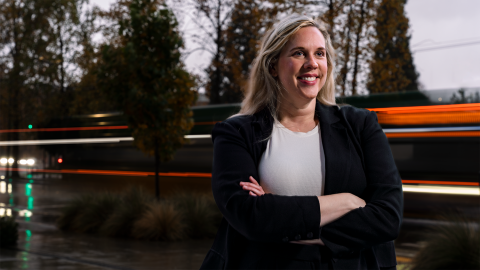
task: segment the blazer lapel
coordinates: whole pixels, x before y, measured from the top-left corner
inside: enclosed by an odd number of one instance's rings
[[[349,176],[350,168],[351,150],[346,128],[345,128],[337,115],[339,108],[335,106],[326,106],[317,101],[316,109],[316,115],[319,119],[321,132],[322,142],[324,150],[325,160],[325,182],[324,195],[334,194],[344,192],[348,183],[347,177]]]

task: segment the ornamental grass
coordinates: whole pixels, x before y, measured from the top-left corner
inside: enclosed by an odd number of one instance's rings
[[[479,223],[465,218],[458,214],[450,214],[443,216],[444,224],[432,227],[426,238],[425,244],[413,259],[410,270],[431,269],[480,269],[480,234]]]
[[[215,235],[221,220],[222,216],[217,207],[211,194],[193,193],[179,193],[162,199],[158,201],[152,196],[139,188],[132,187],[121,193],[106,193],[83,195],[74,199],[64,208],[60,217],[57,222],[58,229],[84,233],[93,233],[116,237],[129,237],[157,241],[173,241],[185,239],[211,238]]]

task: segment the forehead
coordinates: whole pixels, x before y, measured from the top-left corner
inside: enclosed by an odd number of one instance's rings
[[[317,49],[321,47],[325,48],[325,40],[322,33],[315,27],[310,26],[302,28],[295,33],[286,44],[284,48],[285,49],[293,48],[298,47],[302,47],[308,49]]]

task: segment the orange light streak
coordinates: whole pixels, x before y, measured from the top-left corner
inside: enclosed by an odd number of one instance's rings
[[[128,129],[128,126],[124,125],[126,126],[108,126],[86,127],[76,127],[54,128],[47,128],[25,129],[12,129],[0,130],[0,133],[5,133],[26,132],[49,132],[70,131],[74,131],[95,130],[99,130]],[[222,121],[212,121],[210,122],[197,122],[193,124],[195,125],[213,125],[217,123]]]
[[[102,130],[123,129],[128,129],[128,126],[99,126],[95,127],[76,127],[56,128],[46,128],[26,129],[16,129],[0,130],[0,133],[4,133],[23,132],[50,132],[67,131],[71,131],[92,130]]]
[[[0,171],[24,171],[29,172],[50,173],[83,174],[107,175],[124,176],[154,176],[156,172],[127,171],[105,170],[86,170],[80,169],[76,170],[66,169],[62,170],[40,169],[34,169],[12,168],[0,168]],[[211,173],[187,172],[162,172],[158,174],[161,176],[184,177],[192,177],[211,178]]]
[[[369,108],[368,110],[377,112],[378,121],[380,124],[393,125],[413,125],[436,124],[455,124],[480,123],[480,103],[472,103],[470,104],[459,104],[443,105],[423,106],[401,107],[379,108]]]
[[[154,176],[155,172],[127,171],[105,170],[89,170],[79,169],[75,170],[71,169],[60,170],[42,169],[4,168],[0,168],[0,171],[25,171],[29,172],[50,173],[82,174],[110,175],[121,176]],[[443,185],[468,186],[479,186],[478,182],[445,181],[423,180],[402,180],[402,183],[407,184],[420,184]],[[189,172],[164,172],[158,174],[161,176],[184,177],[190,177],[211,178],[213,174],[209,173]]]
[[[441,181],[421,180],[402,180],[402,183],[409,184],[422,184],[441,185],[449,185],[468,186],[479,186],[479,183],[477,182],[468,182],[448,181]]]
[[[438,132],[415,132],[393,133],[386,133],[387,138],[411,138],[432,137],[480,137],[480,131],[440,131]]]

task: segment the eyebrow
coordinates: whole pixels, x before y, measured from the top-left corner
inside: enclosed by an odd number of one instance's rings
[[[290,52],[294,50],[305,50],[305,48],[303,47],[294,47],[296,48],[292,48],[290,51]],[[327,50],[323,47],[318,47],[317,50]]]

